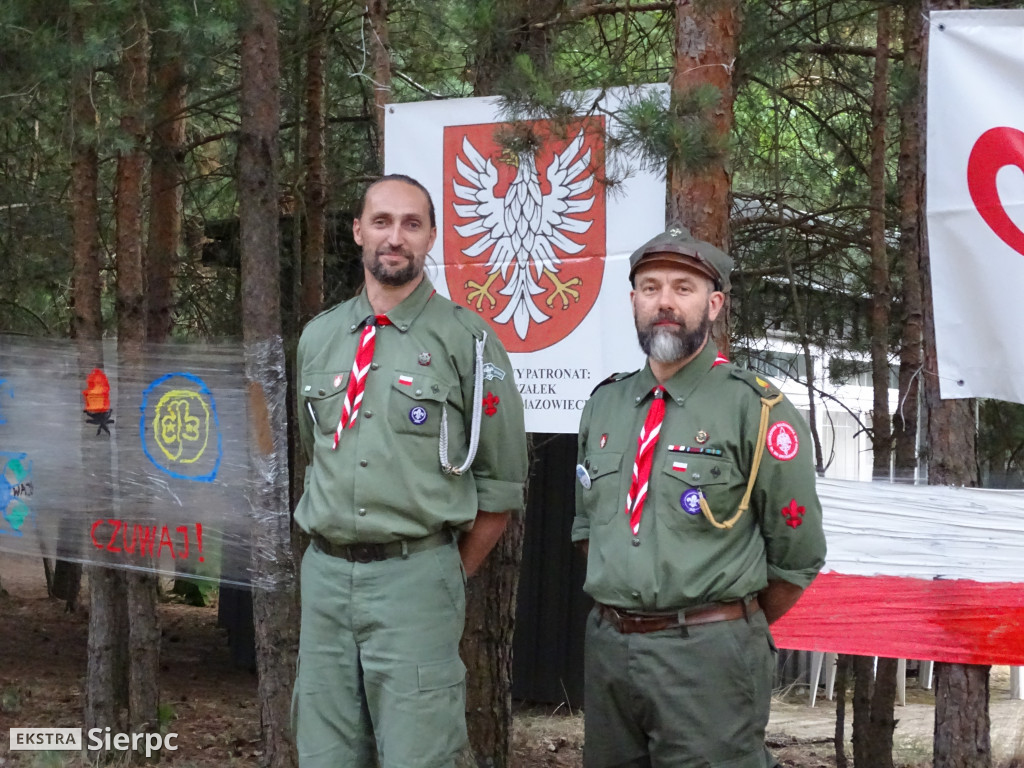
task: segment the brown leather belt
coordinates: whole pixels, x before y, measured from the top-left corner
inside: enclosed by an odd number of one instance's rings
[[[341,558],[351,562],[366,563],[381,561],[396,557],[403,557],[445,545],[455,540],[451,529],[445,529],[437,533],[419,539],[406,539],[382,543],[337,544],[316,533],[311,536],[312,544],[320,551],[331,556]]]
[[[745,602],[740,600],[670,613],[644,613],[615,608],[601,603],[597,603],[599,615],[622,634],[644,633],[746,618],[760,610],[756,596]]]

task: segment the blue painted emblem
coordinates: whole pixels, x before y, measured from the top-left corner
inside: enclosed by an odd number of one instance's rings
[[[420,406],[416,406],[409,411],[409,418],[412,423],[417,425],[421,425],[426,422],[428,415],[426,409]]]
[[[700,504],[700,493],[699,489],[690,489],[681,494],[680,502],[682,507],[688,514],[695,515],[701,513]]]

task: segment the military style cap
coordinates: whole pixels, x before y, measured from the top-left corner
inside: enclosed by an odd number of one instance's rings
[[[635,251],[630,257],[630,269],[629,278],[632,283],[640,263],[658,260],[654,257],[667,257],[671,260],[686,263],[706,275],[714,281],[718,290],[728,292],[731,286],[729,277],[734,265],[733,259],[723,251],[709,243],[697,239],[682,224],[674,223],[664,232],[654,237]]]

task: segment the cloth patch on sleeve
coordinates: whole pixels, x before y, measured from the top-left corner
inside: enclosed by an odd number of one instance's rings
[[[775,423],[769,428],[766,439],[766,446],[770,454],[775,458],[781,461],[788,461],[797,456],[799,449],[799,441],[796,431],[789,423],[781,421]]]

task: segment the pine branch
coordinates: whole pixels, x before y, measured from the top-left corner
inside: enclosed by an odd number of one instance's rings
[[[784,53],[805,53],[829,56],[834,55],[847,55],[873,59],[875,55],[875,48],[863,46],[853,46],[830,43],[820,43],[822,44],[792,45],[784,49]],[[899,61],[903,59],[902,52],[890,50],[888,57],[890,60]]]
[[[564,12],[560,12],[552,18],[545,21],[537,22],[530,25],[533,29],[542,30],[556,26],[569,25],[585,19],[614,14],[624,14],[671,10],[675,8],[676,4],[675,0],[634,3],[629,0],[619,3],[582,3]]]

